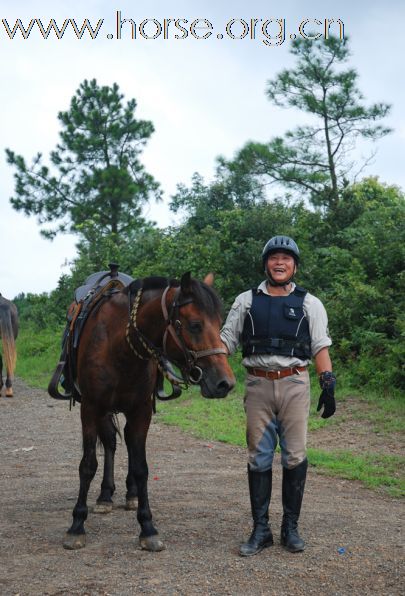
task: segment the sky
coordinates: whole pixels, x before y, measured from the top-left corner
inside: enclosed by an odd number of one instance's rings
[[[376,143],[377,152],[372,164],[363,174],[378,175],[381,182],[405,187],[405,81],[403,59],[403,24],[405,20],[405,3],[401,0],[336,1],[324,0],[225,1],[137,0],[53,2],[42,0],[2,0],[0,7],[0,233],[0,293],[11,299],[21,292],[42,293],[54,289],[61,274],[67,273],[76,254],[74,236],[60,236],[51,242],[40,236],[41,227],[35,219],[13,209],[8,201],[14,194],[13,168],[6,163],[5,149],[9,148],[29,161],[39,152],[43,154],[45,163],[58,142],[59,128],[57,112],[68,110],[71,99],[83,80],[96,78],[99,85],[118,84],[127,101],[134,97],[137,102],[135,117],[152,121],[155,130],[142,155],[142,163],[161,185],[165,202],[145,208],[145,216],[162,227],[177,224],[178,218],[167,206],[179,183],[189,185],[194,172],[199,172],[208,182],[215,174],[216,159],[220,154],[230,159],[249,139],[264,142],[291,129],[300,122],[300,114],[272,106],[265,96],[266,82],[283,69],[295,65],[290,51],[290,36],[299,32],[299,24],[307,20],[340,19],[344,24],[344,33],[350,40],[351,58],[349,63],[359,74],[358,84],[366,104],[382,101],[393,105],[386,122],[395,132]],[[97,34],[93,39],[87,34],[78,39],[69,23],[61,40],[52,33],[44,40],[35,21],[26,40],[18,31],[11,40],[10,35],[17,19],[27,28],[31,19],[39,19],[45,28],[53,18],[60,28],[65,19],[72,19],[80,29],[86,17]],[[361,146],[356,157],[367,156],[372,147]],[[266,19],[273,19],[266,27],[272,41],[260,30]],[[173,24],[176,18],[179,25],[188,27],[187,35]],[[275,39],[284,23],[285,39]],[[136,36],[133,40],[130,18],[134,22]]]

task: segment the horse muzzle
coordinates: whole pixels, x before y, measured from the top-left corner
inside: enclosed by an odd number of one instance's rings
[[[213,399],[223,398],[227,396],[229,392],[233,389],[235,383],[234,379],[232,379],[225,375],[217,376],[216,374],[214,378],[208,374],[204,374],[200,382],[200,386],[203,397]]]

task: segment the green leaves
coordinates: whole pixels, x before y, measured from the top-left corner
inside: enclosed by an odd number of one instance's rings
[[[244,171],[245,178],[259,178],[263,184],[280,184],[300,195],[304,194],[315,206],[325,208],[336,208],[354,165],[349,157],[355,147],[355,140],[360,137],[373,141],[389,133],[391,129],[377,122],[389,113],[390,105],[380,102],[367,107],[362,103],[363,97],[357,86],[357,72],[352,69],[341,70],[349,55],[347,41],[331,37],[323,42],[300,39],[293,42],[291,51],[297,60],[293,68],[283,70],[272,80],[267,82],[266,93],[272,103],[280,107],[298,109],[310,118],[310,123],[286,132],[283,138],[273,138],[267,144],[249,143],[238,153],[229,171]],[[356,164],[356,170],[361,168]]]
[[[15,209],[37,217],[40,224],[52,223],[52,227],[41,231],[44,236],[52,238],[59,233],[67,232],[76,233],[86,240],[86,227],[81,224],[97,215],[99,238],[112,233],[117,239],[126,237],[130,227],[140,227],[144,223],[140,215],[142,206],[152,198],[160,198],[159,184],[145,170],[139,158],[144,146],[154,130],[152,122],[135,119],[136,100],[132,99],[125,104],[117,84],[99,87],[96,80],[89,81],[85,80],[72,98],[69,110],[58,114],[61,127],[59,144],[50,154],[50,167],[44,165],[40,152],[33,160],[31,166],[27,167],[24,158],[6,149],[8,163],[15,168],[15,195],[10,201]]]

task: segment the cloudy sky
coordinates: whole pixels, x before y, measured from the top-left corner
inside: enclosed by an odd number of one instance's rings
[[[369,1],[285,0],[240,2],[138,0],[62,2],[15,0],[3,0],[0,7],[0,240],[2,248],[0,262],[0,292],[10,299],[20,292],[39,292],[53,290],[61,273],[69,272],[69,262],[75,255],[75,240],[71,237],[60,237],[52,242],[42,239],[37,221],[14,211],[8,202],[14,191],[13,170],[6,164],[4,148],[9,148],[24,156],[28,162],[38,151],[47,157],[58,141],[57,112],[68,109],[70,100],[83,80],[95,78],[102,85],[118,84],[126,99],[135,98],[138,104],[136,117],[153,121],[156,130],[143,155],[145,167],[160,182],[165,194],[166,204],[148,207],[146,215],[163,227],[176,222],[166,205],[178,183],[189,183],[193,172],[198,171],[209,180],[214,173],[216,156],[230,156],[248,140],[265,141],[297,125],[299,114],[273,107],[264,95],[265,83],[282,69],[294,63],[289,51],[289,38],[305,19],[341,19],[353,55],[349,64],[359,72],[359,85],[367,103],[382,101],[393,104],[387,123],[395,132],[377,143],[378,152],[367,173],[380,176],[380,181],[405,187],[405,83],[403,59],[403,24],[405,20],[405,3],[401,0]],[[70,23],[60,40],[52,33],[44,40],[36,22],[25,40],[19,31],[11,38],[17,18],[27,29],[31,19],[39,19],[45,29],[52,18],[61,27],[65,19],[71,18],[80,29],[86,17],[98,35],[93,39],[86,33],[78,40]],[[166,21],[166,40],[164,19],[185,19],[178,24],[188,26],[198,18],[201,26],[186,34]],[[274,38],[281,29],[284,22],[285,39],[275,46]],[[273,42],[260,29],[265,19],[274,19],[267,27]],[[121,39],[117,39],[117,12],[122,23]],[[136,25],[136,38],[132,39],[130,18]],[[257,19],[254,36],[251,19]],[[247,34],[242,40],[243,23]]]

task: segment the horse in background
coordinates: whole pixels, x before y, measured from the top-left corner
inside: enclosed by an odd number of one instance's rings
[[[0,337],[2,338],[3,352],[3,357],[0,353],[0,395],[4,383],[2,374],[3,366],[3,358],[5,363],[6,373],[6,380],[5,384],[6,388],[5,397],[13,397],[12,381],[13,381],[17,357],[15,341],[18,334],[18,314],[17,307],[10,301],[6,299],[0,294]]]

